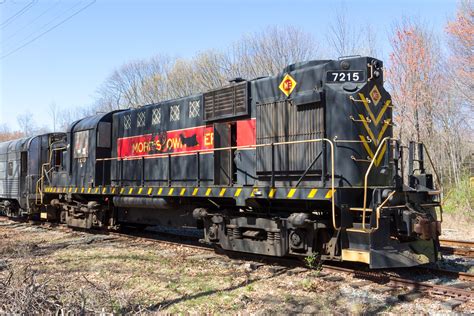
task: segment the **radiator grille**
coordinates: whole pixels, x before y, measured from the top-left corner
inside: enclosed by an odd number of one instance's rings
[[[204,94],[204,119],[207,121],[213,121],[221,119],[244,115],[248,115],[248,86],[247,82],[241,82],[228,87],[216,90],[210,91]]]
[[[285,142],[324,138],[324,108],[321,103],[313,103],[302,106],[296,106],[287,101],[276,102],[260,104],[257,105],[257,144],[268,144],[278,142]],[[282,145],[275,147],[275,172],[282,174],[289,174],[301,172],[305,170],[317,156],[321,151],[323,145],[319,142]],[[257,148],[257,170],[260,174],[271,172],[271,148],[266,146]],[[322,159],[319,159],[310,170],[321,170],[321,166]]]

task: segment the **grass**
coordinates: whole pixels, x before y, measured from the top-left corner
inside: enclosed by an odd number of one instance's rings
[[[448,189],[445,198],[444,202],[443,209],[446,213],[455,213],[459,212],[467,214],[474,218],[473,210],[474,202],[474,186],[471,185],[470,180],[468,176],[464,176],[459,184]]]
[[[61,248],[53,246],[68,241],[72,242],[83,235],[72,233],[59,233],[52,237],[48,231],[41,232],[27,231],[0,227],[0,236],[4,236],[0,245],[0,253],[8,262],[8,269],[0,270],[0,315],[3,310],[27,314],[32,311],[42,314],[60,313],[61,309],[76,314],[110,313],[123,314],[163,312],[167,313],[216,314],[249,314],[261,312],[287,314],[313,310],[321,314],[334,313],[338,314],[365,313],[359,307],[352,308],[337,289],[344,284],[325,281],[321,278],[316,278],[318,271],[314,270],[291,275],[285,273],[276,275],[265,266],[248,273],[243,264],[221,257],[210,260],[188,260],[199,252],[185,247],[161,246],[156,243],[142,243],[138,245],[125,239],[96,242],[87,246],[74,244]],[[9,278],[9,271],[15,272],[11,285],[5,289],[1,287]],[[36,305],[25,305],[21,298],[30,297],[37,300]],[[310,266],[318,265],[317,253]],[[17,299],[16,305],[6,305]],[[399,312],[406,311],[394,309]]]

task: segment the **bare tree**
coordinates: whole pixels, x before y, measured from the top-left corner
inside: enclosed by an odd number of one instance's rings
[[[80,119],[96,114],[98,109],[97,109],[96,105],[88,107],[72,107],[64,108],[58,111],[57,116],[57,124],[58,128],[62,131],[66,131],[70,125],[72,123]]]
[[[98,91],[98,98],[95,106],[97,110],[108,111],[132,107],[137,107],[167,99],[181,97],[215,88],[224,85],[233,77],[253,78],[266,75],[272,75],[282,71],[285,66],[294,62],[308,60],[316,57],[318,46],[312,36],[294,27],[270,27],[261,32],[245,36],[233,45],[231,49],[226,52],[211,50],[199,53],[193,59],[173,59],[163,56],[129,62],[116,69],[104,82]]]
[[[415,138],[420,142],[423,138],[430,139],[433,132],[433,105],[439,100],[441,79],[439,50],[433,34],[425,29],[420,23],[405,18],[401,23],[394,26],[392,40],[391,38],[392,50],[390,57],[391,65],[387,72],[388,81],[392,90],[393,101],[397,106],[396,118],[399,129],[400,137],[404,138],[403,132],[406,130],[414,133]]]
[[[49,108],[49,112],[52,122],[53,128],[53,132],[56,132],[57,130],[57,122],[59,113],[59,109],[56,103],[54,101],[50,103]]]
[[[317,58],[319,46],[315,39],[309,34],[296,27],[290,26],[273,27],[266,28],[264,31],[245,36],[234,44],[230,53],[228,65],[230,66],[230,73],[247,78],[253,78],[261,76],[273,75],[282,71],[284,67],[293,63]]]
[[[431,152],[437,167],[445,184],[457,183],[461,182],[462,170],[461,166],[464,157],[468,154],[471,147],[469,141],[472,130],[470,132],[468,120],[469,115],[465,110],[456,93],[457,88],[449,80],[449,66],[440,52],[436,37],[419,22],[413,20],[405,19],[400,23],[395,25],[391,39],[392,49],[390,56],[390,66],[387,72],[388,81],[392,91],[392,96],[395,107],[395,114],[394,118],[399,136],[402,140],[412,138],[426,143]]]
[[[117,69],[107,78],[98,91],[99,97],[96,106],[99,110],[109,111],[132,107],[136,107],[156,102],[162,99],[164,92],[164,81],[166,71],[170,62],[168,57],[156,56],[150,59],[138,60],[126,63]]]
[[[380,46],[377,43],[377,35],[373,27],[369,23],[365,26],[360,26],[352,21],[356,20],[350,16],[345,6],[341,5],[337,10],[332,17],[328,27],[326,38],[329,45],[327,52],[331,54],[332,57],[337,56],[362,55],[366,55],[374,57],[378,57],[380,53],[377,48]]]
[[[18,139],[24,136],[20,131],[12,131],[7,124],[0,124],[0,142],[8,141],[9,140]]]
[[[22,134],[26,136],[30,136],[34,135],[37,129],[36,123],[35,123],[33,118],[31,112],[28,111],[24,113],[17,116],[17,121],[20,127],[20,130]]]

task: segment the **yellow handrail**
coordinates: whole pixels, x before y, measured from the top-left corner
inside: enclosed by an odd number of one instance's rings
[[[390,135],[387,137],[383,138],[378,147],[375,153],[367,170],[364,179],[364,191],[363,208],[362,229],[365,230],[366,213],[367,199],[367,195],[368,177],[371,170],[375,162],[377,157],[386,141],[391,139]]]
[[[329,143],[330,144],[331,152],[331,190],[332,194],[331,197],[332,217],[332,222],[334,229],[338,229],[337,225],[336,224],[336,217],[335,204],[334,195],[335,191],[334,186],[335,188],[334,168],[334,145],[332,141],[328,139],[324,138],[323,140]]]
[[[46,171],[45,170],[46,165],[47,167],[51,166],[53,152],[61,150],[68,148],[64,146],[62,147],[61,147],[50,150],[49,161],[46,163],[42,164],[41,169],[41,176],[37,181],[35,187],[35,203],[38,204],[38,194],[39,194],[41,205],[43,202],[43,191],[42,189],[44,185],[44,179],[45,175],[51,172],[54,168],[54,167],[51,168]],[[50,146],[55,143],[52,143],[48,146]]]
[[[261,147],[276,146],[283,145],[298,144],[320,142],[325,142],[329,143],[331,151],[331,193],[332,191],[331,199],[332,221],[334,229],[338,229],[336,222],[336,215],[334,194],[335,190],[335,183],[334,160],[334,146],[333,142],[329,139],[325,138],[316,139],[282,142],[261,144],[241,146],[233,146],[218,148],[213,148],[183,152],[171,153],[155,154],[143,156],[131,156],[124,158],[116,157],[95,159],[98,161],[131,160],[145,159],[166,158],[169,156],[174,157],[174,156],[189,155],[205,152],[225,151],[228,150],[255,149]]]
[[[396,192],[397,191],[392,191],[382,203],[377,207],[376,212],[376,226],[374,230],[372,231],[376,231],[379,227],[380,212],[381,210],[384,206]]]

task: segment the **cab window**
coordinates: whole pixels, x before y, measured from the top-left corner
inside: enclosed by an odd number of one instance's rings
[[[87,158],[88,156],[89,131],[90,130],[85,130],[83,131],[75,132],[74,135],[74,147],[73,158]]]

